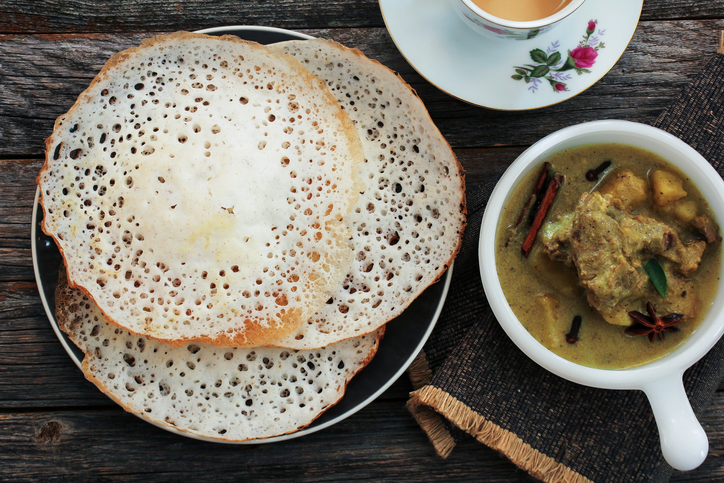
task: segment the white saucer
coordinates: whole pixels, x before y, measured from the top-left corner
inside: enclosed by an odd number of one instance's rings
[[[572,98],[594,84],[610,70],[624,52],[636,29],[644,0],[590,0],[550,31],[528,40],[495,40],[484,37],[474,31],[458,17],[452,6],[445,0],[378,0],[389,33],[403,56],[429,82],[450,95],[475,105],[502,110],[523,110],[544,107]],[[565,65],[571,51],[590,54],[587,68],[556,71]],[[540,66],[535,74],[543,74],[546,59],[552,63],[544,77],[530,77],[531,69]],[[593,33],[587,35],[589,21],[597,22]],[[586,67],[586,60],[578,60],[578,67]],[[554,63],[555,57],[550,57],[559,51],[560,61]],[[526,84],[526,72],[530,80]]]

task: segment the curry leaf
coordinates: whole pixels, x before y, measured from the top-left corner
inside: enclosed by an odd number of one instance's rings
[[[645,264],[644,268],[650,279],[653,284],[662,297],[666,297],[667,285],[667,279],[666,274],[659,262],[656,258],[652,258]]]

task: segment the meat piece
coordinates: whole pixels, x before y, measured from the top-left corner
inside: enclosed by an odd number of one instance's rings
[[[559,217],[554,221],[547,222],[541,229],[540,236],[543,243],[543,250],[552,260],[564,262],[568,266],[574,266],[572,257],[568,246],[568,242],[571,236],[574,212],[569,212]]]
[[[667,297],[661,297],[656,290],[649,286],[647,293],[639,299],[622,301],[609,312],[601,312],[601,316],[609,323],[614,325],[629,326],[634,322],[628,314],[629,311],[645,312],[645,302],[651,301],[659,314],[679,313],[684,315],[684,320],[691,320],[696,316],[697,302],[693,282],[674,272],[672,268],[665,265],[668,282]]]
[[[625,241],[623,247],[625,253],[627,257],[634,258],[637,253],[644,251],[653,254],[660,254],[677,244],[678,237],[674,229],[665,224],[647,216],[638,215],[634,216],[624,211],[621,211],[619,206],[615,206],[612,204],[608,211],[608,215],[612,217],[618,223]],[[618,200],[611,200],[615,202]]]
[[[678,265],[677,270],[684,275],[689,275],[697,270],[701,262],[701,259],[708,243],[702,240],[696,240],[684,245],[682,242],[678,241],[673,248],[662,253],[664,257]]]
[[[640,259],[630,257],[633,248],[644,244],[646,239],[630,220],[624,219],[620,210],[610,204],[611,198],[605,198],[596,192],[582,196],[576,209],[573,220],[571,237],[569,243],[571,255],[578,270],[580,283],[587,289],[587,297],[590,305],[601,312],[609,312],[624,299],[637,298],[644,290],[647,279],[646,275],[639,273]],[[626,223],[625,229],[617,218]]]
[[[718,240],[718,229],[716,223],[709,217],[705,215],[700,215],[695,217],[691,220],[691,224],[705,239],[707,243],[712,243]]]
[[[647,291],[649,280],[642,266],[645,261],[656,255],[662,255],[676,264],[682,274],[690,273],[698,268],[703,250],[697,241],[684,246],[673,228],[651,217],[629,214],[620,200],[595,192],[583,194],[571,216],[560,217],[557,225],[546,226],[543,232],[543,250],[552,258],[576,265],[580,283],[586,290],[589,304],[600,312],[610,323],[623,324],[629,323],[626,318],[616,316],[627,303],[643,296]]]

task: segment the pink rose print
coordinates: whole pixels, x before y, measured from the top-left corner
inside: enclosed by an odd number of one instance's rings
[[[590,69],[596,62],[599,49],[604,48],[604,43],[600,41],[600,37],[604,35],[604,31],[599,30],[596,36],[597,20],[588,20],[583,40],[564,57],[559,50],[559,42],[555,41],[545,50],[537,48],[530,51],[530,57],[533,63],[524,65],[514,66],[516,72],[511,77],[517,81],[523,80],[526,84],[530,84],[528,91],[535,92],[541,84],[541,80],[547,80],[554,92],[558,93],[569,90],[566,83],[571,79],[571,74],[564,71],[574,71],[578,74],[590,73]]]
[[[595,64],[595,60],[598,56],[598,52],[592,47],[588,46],[579,46],[572,50],[569,55],[573,59],[575,67],[581,69],[586,69],[591,67]]]
[[[489,31],[490,31],[497,34],[502,35],[508,34],[509,32],[503,29],[482,24],[483,27]]]

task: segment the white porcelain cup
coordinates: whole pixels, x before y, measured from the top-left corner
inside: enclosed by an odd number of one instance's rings
[[[452,6],[466,25],[483,36],[494,39],[503,40],[525,40],[530,39],[550,30],[564,19],[574,12],[583,4],[586,0],[573,0],[562,9],[550,16],[532,21],[514,21],[497,17],[483,10],[470,0],[449,0]]]
[[[675,165],[693,181],[707,200],[720,227],[724,227],[724,183],[721,177],[706,160],[692,148],[676,137],[651,126],[625,121],[607,120],[580,124],[560,130],[542,139],[519,156],[502,176],[491,195],[483,217],[479,247],[480,270],[484,289],[491,308],[504,331],[523,352],[541,366],[559,376],[582,385],[610,389],[638,389],[645,393],[651,405],[658,427],[663,455],[671,466],[682,471],[694,469],[704,461],[708,452],[707,436],[695,416],[685,393],[682,380],[683,372],[706,354],[717,342],[724,331],[724,296],[717,296],[700,327],[678,348],[662,358],[640,366],[622,370],[609,370],[590,368],[568,361],[553,353],[531,336],[515,316],[506,299],[497,276],[495,254],[495,235],[503,207],[518,183],[550,156],[565,149],[593,143],[619,143],[637,146],[656,153]],[[719,278],[718,294],[724,294],[724,277]]]

